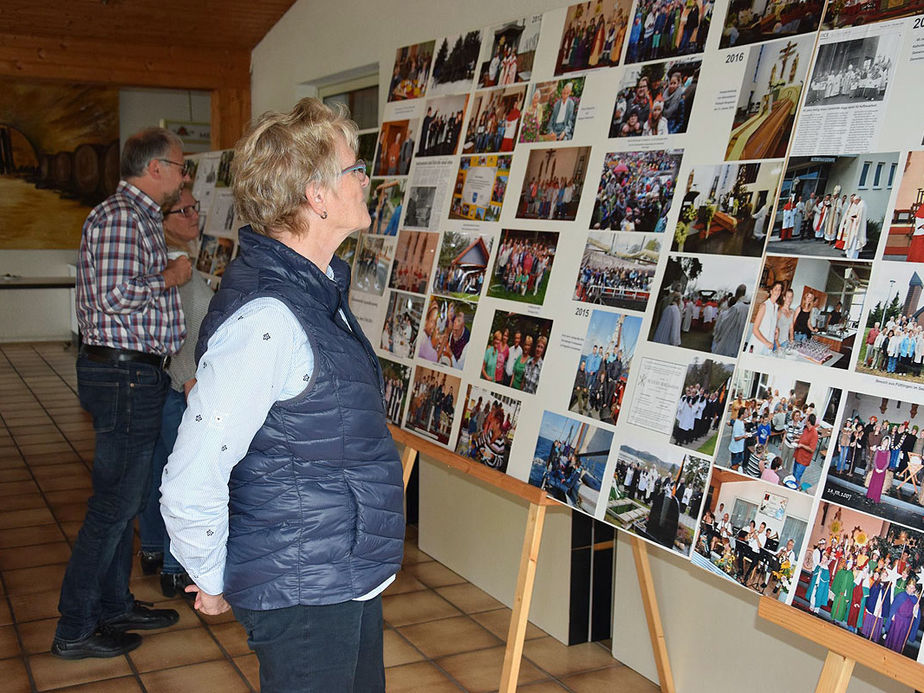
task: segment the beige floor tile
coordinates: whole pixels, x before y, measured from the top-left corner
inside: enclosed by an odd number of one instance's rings
[[[427,587],[413,576],[403,570],[397,573],[395,581],[386,589],[383,595],[388,596],[427,589]]]
[[[503,607],[503,604],[469,582],[457,585],[438,588],[435,591],[466,613],[471,613],[492,610]]]
[[[43,592],[28,594],[10,595],[9,600],[17,623],[55,617],[59,616],[57,606],[60,594],[60,587]]]
[[[618,665],[595,671],[583,673],[567,677],[561,680],[563,684],[576,693],[597,693],[601,691],[618,691],[622,693],[656,693],[660,690],[658,686],[628,667],[622,665]]]
[[[437,660],[437,664],[448,672],[451,676],[457,680],[471,693],[477,693],[497,690],[500,683],[504,653],[504,647],[500,647],[454,655]],[[523,684],[548,679],[546,675],[526,660],[522,660],[520,668],[518,682]]]
[[[200,627],[170,632],[160,632],[149,634],[143,634],[144,640],[139,648],[128,655],[139,672],[147,672],[170,667],[179,667],[223,658],[220,650],[204,627]]]
[[[384,618],[387,623],[394,627],[430,621],[435,619],[461,615],[459,611],[453,606],[431,591],[423,591],[399,595],[383,597],[383,608]]]
[[[209,628],[226,652],[233,657],[241,656],[251,653],[250,648],[247,643],[247,635],[241,623],[235,622],[216,624],[209,627]]]
[[[561,684],[553,680],[550,680],[526,685],[518,685],[516,690],[526,693],[560,693],[569,690]]]
[[[70,451],[71,447],[66,441],[62,440],[58,442],[32,443],[19,446],[22,454],[28,457],[31,454],[50,454]]]
[[[0,626],[0,659],[18,656],[20,653],[20,648],[15,628],[12,624],[5,626]]]
[[[11,624],[13,623],[13,616],[10,608],[5,598],[0,598],[0,626]]]
[[[428,693],[459,693],[459,687],[433,664],[428,662],[419,662],[386,669],[386,688],[389,693],[419,692],[424,691]]]
[[[236,622],[235,618],[232,611],[229,610],[221,614],[213,616],[199,613],[198,617],[203,620],[206,624],[211,625],[223,623]]]
[[[66,564],[55,564],[35,567],[2,571],[3,579],[7,589],[7,593],[12,596],[37,593],[60,588],[66,569]]]
[[[13,570],[23,568],[41,566],[67,562],[70,558],[71,548],[66,542],[59,542],[4,549],[0,549],[0,571]]]
[[[36,480],[40,482],[50,478],[55,478],[67,476],[80,476],[88,474],[88,470],[84,464],[80,462],[68,462],[60,464],[36,467],[32,472]]]
[[[491,611],[473,613],[471,617],[486,628],[503,641],[506,642],[512,611],[508,608],[504,608]],[[531,623],[527,623],[525,639],[527,640],[548,636],[543,630]]]
[[[566,646],[550,636],[529,641],[524,644],[524,655],[533,662],[559,679],[565,676],[581,672],[612,666],[618,663],[609,652],[596,643],[584,643],[571,646]]]
[[[204,691],[226,693],[249,693],[250,687],[230,662],[226,661],[215,661],[142,674],[141,678],[148,693],[176,693],[180,691]]]
[[[51,524],[55,521],[50,512],[47,508],[38,508],[34,509],[20,510],[5,512],[0,512],[0,528],[9,529],[24,527],[31,527],[35,525],[44,525]]]
[[[432,557],[422,551],[414,544],[410,542],[405,542],[403,564],[405,566],[413,565],[419,563],[433,561]]]
[[[25,461],[18,452],[14,455],[10,455],[0,454],[0,469],[27,468]]]
[[[69,490],[46,492],[44,495],[49,505],[54,509],[59,506],[63,505],[76,503],[85,504],[92,492],[87,489],[71,489]]]
[[[260,691],[259,674],[259,662],[255,654],[252,653],[248,655],[233,658],[234,663],[240,670],[243,674],[245,678],[256,691]]]
[[[86,499],[89,497],[88,489],[81,489],[82,493],[85,497],[83,501],[56,505],[52,506],[52,511],[55,517],[61,522],[82,522],[85,516],[87,507]]]
[[[140,684],[134,676],[96,681],[76,686],[70,686],[60,689],[56,689],[55,693],[133,693],[142,691]]]
[[[464,578],[455,573],[436,561],[431,561],[405,566],[403,570],[429,587],[434,588],[455,584],[459,584],[465,582]]]
[[[49,465],[55,465],[70,462],[80,462],[81,458],[77,453],[72,450],[68,449],[69,450],[52,453],[36,453],[24,454],[25,459],[32,469],[36,469],[42,466]]]
[[[106,679],[126,676],[132,673],[128,662],[124,656],[106,659],[63,660],[47,653],[30,656],[29,662],[37,690],[42,691]]]
[[[25,667],[22,660],[18,657],[9,659],[0,660],[0,679],[4,693],[31,693],[31,687]]]
[[[53,640],[58,618],[49,618],[35,621],[21,622],[17,624],[24,650],[28,654],[36,654],[49,651]]]
[[[23,433],[13,432],[13,436],[18,446],[26,446],[35,444],[56,443],[66,443],[64,438],[52,424],[39,431]]]
[[[0,529],[0,549],[62,541],[63,535],[55,524],[45,524],[36,526],[11,529]]]
[[[432,659],[454,654],[497,646],[501,643],[500,639],[466,616],[458,616],[398,628],[399,632],[427,656]]]
[[[384,662],[386,667],[398,666],[410,663],[424,660],[425,656],[420,652],[396,631],[392,629],[385,629],[383,636]]]
[[[61,528],[68,540],[72,542],[76,541],[80,529],[82,525],[82,521],[60,521]]]

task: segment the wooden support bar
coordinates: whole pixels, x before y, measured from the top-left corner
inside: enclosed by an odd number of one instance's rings
[[[403,480],[405,491],[406,489],[418,454],[417,450],[408,444],[405,444],[404,454],[402,456]]]
[[[660,688],[663,693],[675,693],[675,688],[664,636],[656,594],[653,583],[648,555],[648,548],[645,542],[636,536],[630,537],[638,577],[640,590],[659,679]]]
[[[544,520],[547,506],[531,503],[529,509],[517,582],[507,639],[499,692],[504,693],[513,693],[516,689],[526,631]]]
[[[855,663],[855,661],[829,650],[815,693],[846,693]]]

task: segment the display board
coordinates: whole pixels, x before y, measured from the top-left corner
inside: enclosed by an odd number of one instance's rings
[[[388,416],[400,426],[503,473],[543,488],[560,502],[684,557],[719,578],[785,602],[916,660],[921,656],[920,596],[924,573],[924,411],[924,188],[924,151],[917,89],[924,75],[924,8],[918,1],[824,3],[705,0],[597,0],[395,48],[394,63],[382,66],[384,110],[369,190],[370,228],[339,251],[353,264],[352,307],[379,354],[385,373]]]

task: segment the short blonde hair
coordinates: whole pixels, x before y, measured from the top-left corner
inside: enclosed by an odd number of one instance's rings
[[[264,113],[246,135],[237,143],[232,164],[232,187],[236,214],[242,222],[250,224],[255,232],[268,235],[280,230],[298,233],[304,230],[297,219],[306,201],[305,192],[307,185],[314,183],[326,188],[334,187],[341,172],[336,145],[337,137],[343,137],[350,148],[356,153],[358,140],[356,123],[349,119],[347,108],[338,103],[332,108],[313,98],[303,98],[288,113],[272,112]]]

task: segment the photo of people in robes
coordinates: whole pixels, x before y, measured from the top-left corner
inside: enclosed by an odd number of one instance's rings
[[[427,89],[427,96],[432,97],[437,95],[466,93],[471,89],[474,79],[483,37],[480,29],[443,37],[435,42],[435,53]]]
[[[799,558],[811,513],[813,500],[811,496],[745,476],[730,470],[714,467],[709,480],[694,551],[691,556],[693,564],[761,595],[787,602],[795,587],[799,570]]]
[[[711,23],[714,0],[640,0],[634,4],[634,12],[629,30],[629,42],[626,63],[644,62],[661,58],[703,52]]]
[[[421,121],[421,127],[417,145],[416,156],[421,157],[453,155],[458,153],[463,122],[469,97],[468,94],[446,96],[430,99],[426,102],[425,113]]]
[[[632,3],[627,0],[601,0],[593,3],[582,2],[571,5],[567,8],[562,35],[557,54],[554,75],[560,75],[575,71],[609,67],[618,65],[627,29],[628,15]]]
[[[411,431],[432,439],[443,445],[448,445],[450,435],[453,425],[456,400],[459,394],[461,382],[459,377],[420,365],[416,365],[413,384],[411,389],[405,427]]]
[[[924,581],[924,535],[903,526],[828,502],[821,502],[809,537],[808,548],[802,562],[792,605],[859,636],[913,659],[917,659],[921,643],[921,600]]]
[[[523,107],[523,120],[519,142],[550,142],[571,140],[574,135],[585,80],[584,76],[547,82],[541,82],[531,85],[528,99]]]
[[[825,3],[820,0],[783,0],[776,2],[755,3],[744,0],[735,0],[729,5],[720,41],[720,49],[760,42],[783,37],[816,32],[823,12]]]
[[[705,255],[697,256],[669,255],[658,296],[649,336],[650,341],[736,358],[740,352],[740,346],[748,318],[753,290],[757,277],[759,261],[755,259]]]
[[[516,143],[521,123],[527,85],[518,85],[500,89],[488,90],[476,92],[472,100],[472,106],[467,123],[463,146],[463,153],[508,152],[512,151]]]
[[[877,102],[883,100],[894,72],[898,51],[897,43],[877,35],[869,35],[865,37],[820,44],[805,100],[804,108],[863,102]]]
[[[406,360],[413,358],[417,343],[418,331],[423,313],[424,298],[420,296],[397,291],[389,291],[386,313],[382,327],[379,347],[383,350],[389,352],[398,358]]]
[[[919,198],[919,192],[924,186],[924,151],[914,151],[908,153],[903,169],[899,174],[901,178],[891,218],[887,223],[888,236],[881,259],[903,262],[924,263],[924,206]],[[892,182],[893,175],[890,168],[888,181]]]
[[[697,88],[702,61],[698,59],[687,59],[647,64],[641,67],[627,68],[624,72],[619,91],[616,96],[609,132],[609,138],[624,137],[659,136],[686,133]]]
[[[539,40],[542,21],[542,15],[534,15],[490,27],[485,31],[480,58],[480,67],[477,87],[507,86],[518,82],[529,82],[531,78],[535,53]]]
[[[724,410],[730,387],[734,364],[698,356],[694,356],[687,368],[681,392],[677,404],[671,440],[674,444],[702,454],[713,456],[719,434],[719,423]]]
[[[708,460],[690,454],[666,444],[637,447],[623,445],[619,448],[608,494],[604,521],[684,556],[690,555],[710,466]]]
[[[671,248],[679,252],[755,256],[762,255],[768,232],[768,223],[776,190],[782,173],[782,160],[757,163],[694,166],[688,175],[680,212]]]
[[[417,358],[460,370],[464,368],[466,358],[471,337],[471,329],[477,304],[431,295],[423,319],[417,353]]]
[[[823,498],[919,530],[924,530],[924,424],[924,414],[917,403],[894,399],[884,400],[880,397],[861,392],[850,392],[845,397],[844,413],[831,439],[836,444],[825,482]]]
[[[477,385],[468,385],[456,448],[457,453],[498,471],[506,473],[521,404],[517,399],[485,389]]]
[[[633,232],[664,233],[684,150],[654,150],[656,151],[616,152],[606,154],[591,218],[591,229]]]
[[[642,322],[640,317],[594,310],[589,321],[568,404],[569,411],[613,425],[618,421]]]
[[[407,175],[415,152],[419,131],[420,119],[410,119],[385,122],[381,125],[372,176],[386,176]]]
[[[383,398],[385,402],[386,414],[388,421],[396,425],[401,425],[404,414],[408,391],[411,366],[398,363],[379,356],[379,360],[383,374],[384,393]]]
[[[516,218],[564,221],[573,221],[577,214],[585,179],[591,147],[563,147],[551,149],[531,149],[516,212]]]
[[[661,236],[654,234],[629,234],[591,231],[588,236],[578,273],[573,300],[644,312],[651,296],[653,282],[661,247]]]
[[[368,210],[372,222],[367,233],[374,235],[396,236],[403,209],[406,179],[375,178],[370,181],[368,189]]]
[[[827,459],[826,455],[835,439],[835,423],[842,392],[823,383],[800,380],[793,373],[758,372],[741,368],[737,370],[732,383],[727,412],[720,428],[720,439],[715,455],[716,465],[762,480],[774,486],[781,486],[814,495],[823,479]]]
[[[435,258],[440,234],[417,231],[402,230],[398,236],[389,283],[390,288],[421,294],[426,293],[428,281]]]
[[[419,98],[424,96],[429,77],[435,41],[426,42],[403,47],[397,50],[388,91],[387,102]]]
[[[613,433],[597,426],[544,410],[541,421],[528,479],[530,484],[544,490],[553,498],[564,504],[588,514],[595,515],[613,441]]]
[[[784,176],[768,248],[772,253],[873,260],[877,249],[898,168],[898,152],[824,157],[790,157]]]
[[[501,234],[498,250],[495,256],[494,265],[488,283],[487,296],[537,305],[542,305],[545,299],[558,244],[559,232],[533,231],[505,229]]]

